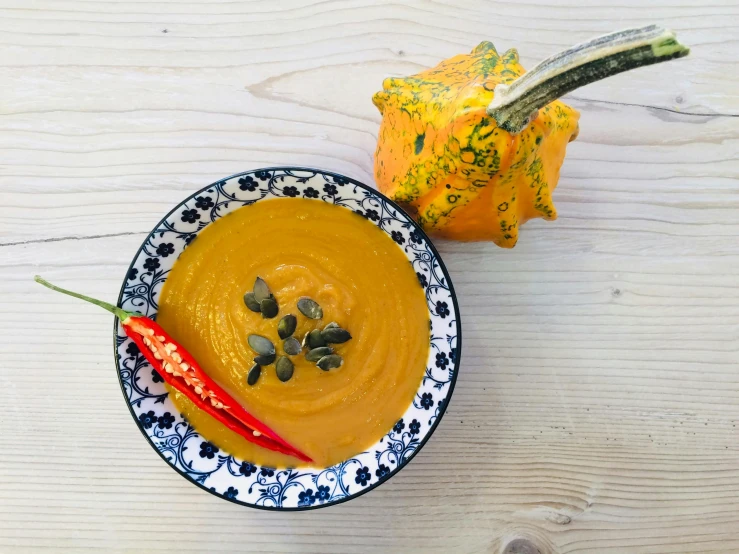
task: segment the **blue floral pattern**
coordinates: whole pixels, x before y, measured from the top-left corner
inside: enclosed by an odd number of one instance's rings
[[[316,170],[289,168],[270,168],[236,175],[207,187],[188,198],[159,223],[146,239],[126,274],[119,300],[122,308],[155,318],[158,308],[157,300],[167,276],[178,256],[208,224],[243,206],[268,198],[281,197],[300,197],[331,203],[351,210],[371,221],[389,235],[406,254],[426,295],[430,316],[430,349],[425,375],[412,404],[403,416],[381,440],[365,452],[329,468],[278,469],[258,466],[247,460],[236,459],[199,435],[170,401],[162,379],[143,356],[117,322],[115,341],[118,371],[122,389],[134,417],[145,436],[165,460],[182,475],[222,498],[250,506],[273,509],[305,509],[329,505],[359,495],[389,478],[410,459],[430,436],[448,404],[459,366],[460,338],[459,316],[448,275],[432,245],[404,212],[371,189],[346,177]]]

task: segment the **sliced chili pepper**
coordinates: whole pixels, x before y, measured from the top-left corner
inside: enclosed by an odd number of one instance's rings
[[[193,357],[153,320],[142,315],[129,312],[111,304],[58,287],[36,276],[35,281],[51,289],[86,301],[101,307],[114,314],[120,321],[126,333],[134,342],[141,352],[167,383],[184,394],[198,407],[223,424],[249,441],[268,449],[286,454],[311,463],[311,458],[293,447],[281,438],[272,430],[246,411],[242,406],[203,371]]]

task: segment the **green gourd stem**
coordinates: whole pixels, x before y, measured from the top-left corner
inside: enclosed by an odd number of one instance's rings
[[[93,298],[58,287],[41,278],[37,274],[34,278],[35,281],[50,289],[73,297],[78,298],[101,307],[117,316],[122,322],[129,317],[137,315],[126,311],[116,306]]]
[[[569,92],[588,84],[628,70],[685,56],[689,53],[689,49],[678,42],[673,32],[654,25],[648,27],[629,29],[598,37],[550,57],[510,84],[498,84],[494,90],[494,97],[486,112],[492,116],[500,127],[514,134],[521,132],[536,116],[539,109]]]

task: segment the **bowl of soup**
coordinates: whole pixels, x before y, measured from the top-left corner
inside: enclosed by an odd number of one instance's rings
[[[232,431],[164,382],[117,323],[114,331],[116,360],[123,394],[138,427],[157,453],[179,474],[212,494],[236,503],[264,509],[295,510],[328,506],[360,495],[385,482],[409,462],[433,434],[451,398],[460,362],[461,322],[452,283],[435,247],[407,214],[374,189],[339,174],[308,168],[278,167],[245,172],[217,182],[189,196],[158,223],[135,254],[121,289],[118,306],[153,318],[195,358],[204,371],[253,415],[308,457],[308,461],[262,447]],[[258,351],[265,340],[271,346],[268,357]]]

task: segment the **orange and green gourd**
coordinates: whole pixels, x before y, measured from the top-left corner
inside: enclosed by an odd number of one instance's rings
[[[557,184],[567,144],[578,136],[579,112],[556,98],[581,86],[627,70],[684,56],[690,51],[677,42],[673,33],[654,26],[632,29],[597,38],[549,58],[527,73],[520,64],[517,51],[512,48],[501,55],[490,42],[482,42],[470,54],[453,57],[428,70],[406,78],[387,78],[372,100],[383,116],[375,156],[375,177],[380,190],[404,207],[431,236],[467,241],[491,240],[499,246],[510,248],[516,244],[520,226],[531,218],[555,219],[557,215],[551,196]]]

